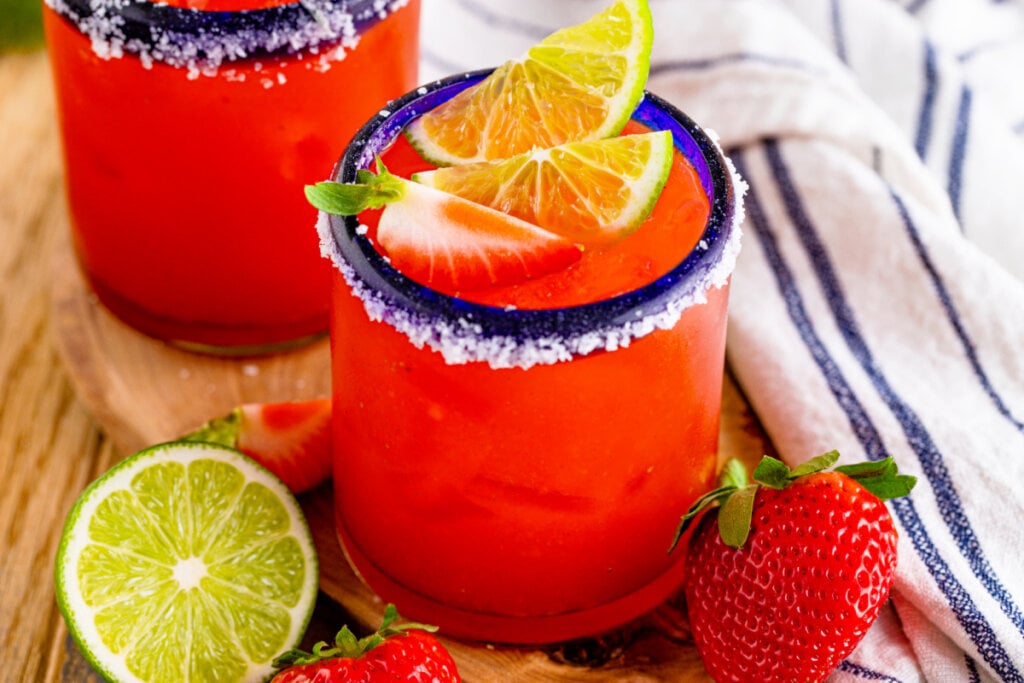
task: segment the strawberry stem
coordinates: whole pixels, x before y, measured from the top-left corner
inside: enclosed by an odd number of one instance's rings
[[[340,183],[327,181],[305,186],[305,195],[308,202],[318,209],[330,214],[342,216],[356,215],[367,209],[376,209],[399,200],[404,196],[406,180],[390,174],[379,157],[376,160],[377,174],[364,170],[357,171],[357,183]]]
[[[237,449],[238,440],[243,418],[241,407],[237,407],[227,414],[210,420],[193,432],[181,437],[181,441],[196,441],[212,443]]]
[[[717,504],[719,532],[723,543],[733,548],[741,548],[749,537],[753,507],[757,489],[763,486],[779,490],[783,489],[796,479],[832,468],[841,456],[834,450],[804,462],[792,470],[778,459],[764,455],[753,472],[754,484],[748,484],[745,468],[738,460],[731,459],[726,463],[720,476],[720,486],[698,499],[682,517],[668,551],[672,552],[686,531],[704,510]],[[856,481],[882,501],[904,496],[910,493],[916,483],[916,477],[900,474],[894,459],[889,457],[883,460],[834,467],[834,470]]]
[[[343,626],[336,636],[333,648],[323,641],[314,644],[311,653],[296,649],[287,651],[273,660],[273,667],[280,669],[295,665],[311,664],[326,660],[338,658],[356,658],[371,650],[393,636],[405,635],[410,630],[436,631],[438,627],[411,622],[394,624],[398,616],[396,607],[392,604],[387,604],[382,621],[378,631],[358,640],[348,626]]]

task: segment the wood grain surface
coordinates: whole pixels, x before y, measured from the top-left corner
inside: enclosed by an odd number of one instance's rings
[[[25,683],[97,680],[71,642],[53,597],[52,566],[65,514],[84,487],[123,456],[146,445],[171,439],[242,402],[296,399],[326,394],[330,388],[326,339],[292,352],[260,359],[219,359],[187,353],[138,334],[111,317],[85,289],[70,253],[59,144],[46,54],[37,53],[0,55],[0,377],[0,647],[4,662],[0,679]],[[707,681],[678,603],[671,600],[645,619],[604,637],[533,650],[498,648],[448,641],[466,681]],[[306,642],[330,638],[342,621],[366,628],[380,619],[381,604],[351,573],[344,561],[331,524],[329,484],[302,497],[322,557],[321,598]],[[771,448],[735,385],[726,382],[720,455],[752,459]]]

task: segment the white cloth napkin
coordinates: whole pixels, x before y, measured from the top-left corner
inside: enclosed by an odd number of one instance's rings
[[[1024,3],[1003,0],[651,0],[656,34],[649,89],[667,98],[717,134],[750,185],[743,250],[732,283],[727,360],[782,456],[793,464],[837,447],[846,462],[894,455],[903,471],[920,477],[912,496],[890,504],[901,533],[898,577],[891,603],[862,644],[833,674],[833,681],[1024,681],[1024,271]],[[514,56],[556,28],[581,21],[609,3],[604,0],[424,0],[422,80],[499,63]]]

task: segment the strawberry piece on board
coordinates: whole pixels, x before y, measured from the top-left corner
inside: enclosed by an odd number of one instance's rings
[[[893,458],[827,470],[838,460],[835,450],[792,469],[767,455],[754,471],[755,484],[747,484],[745,470],[736,460],[726,464],[721,486],[700,499],[684,517],[675,542],[680,540],[690,523],[700,519],[688,544],[684,589],[691,628],[705,668],[716,682],[822,681],[858,645],[889,595],[897,562],[897,531],[883,500],[908,494],[916,478],[898,474]],[[720,504],[717,514],[700,514],[712,503]]]
[[[314,487],[330,477],[332,465],[331,399],[323,398],[314,400],[271,403],[250,403],[239,406],[226,415],[212,420],[182,439],[189,441],[207,441],[237,449],[254,459],[281,479],[293,493],[301,493]]]

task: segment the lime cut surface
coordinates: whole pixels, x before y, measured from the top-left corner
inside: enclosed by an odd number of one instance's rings
[[[648,0],[620,0],[582,24],[558,30],[528,50],[524,56],[504,63],[485,79],[413,122],[405,131],[411,143],[425,159],[440,166],[507,158],[533,149],[557,146],[566,142],[600,139],[616,135],[625,125],[642,96],[649,70],[653,30]]]
[[[55,576],[58,602],[74,640],[95,669],[110,681],[179,682],[263,681],[270,677],[272,658],[298,644],[309,621],[317,594],[318,570],[314,545],[300,507],[288,489],[266,469],[234,450],[209,444],[181,442],[154,446],[125,459],[89,486],[70,511],[58,551]]]
[[[554,148],[529,152],[505,160],[462,165],[414,174],[413,180],[507,213],[583,245],[607,244],[627,235],[637,228],[650,212],[666,182],[671,169],[674,150],[671,132],[662,131],[594,141],[569,143]]]

